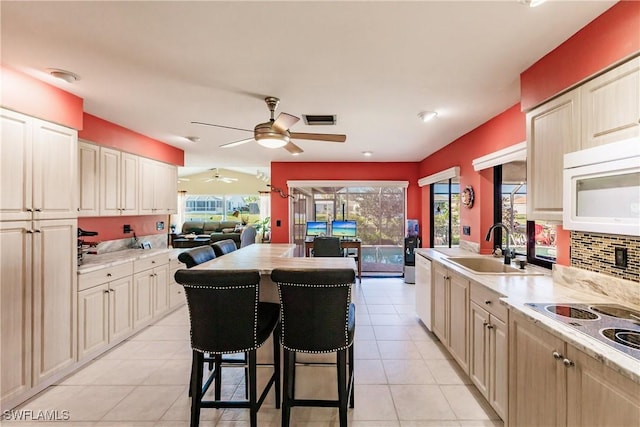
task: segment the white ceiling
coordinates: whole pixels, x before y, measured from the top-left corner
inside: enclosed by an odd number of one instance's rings
[[[185,158],[189,173],[214,166],[254,173],[274,161],[419,161],[519,101],[519,74],[616,2],[612,1],[552,1],[532,9],[515,0],[495,1],[368,1],[229,2],[205,1],[129,2],[1,1],[1,63],[56,85],[85,99],[84,111],[185,150]],[[305,152],[295,158],[283,149],[267,149],[253,143],[221,150],[218,145],[253,136],[241,131],[191,125],[190,121],[201,121],[248,129],[270,117],[263,98],[274,95],[282,99],[278,110],[294,114],[338,114],[337,126],[306,126],[301,119],[291,131],[347,134],[345,144],[295,140]],[[61,68],[78,74],[82,79],[72,84],[53,79],[43,71],[47,68]],[[416,116],[423,110],[438,110],[438,119],[424,125]],[[199,136],[201,142],[189,143],[184,136]],[[373,151],[373,157],[363,158],[362,151]]]

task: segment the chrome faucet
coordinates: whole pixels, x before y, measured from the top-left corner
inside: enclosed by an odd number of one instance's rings
[[[496,228],[501,227],[505,230],[506,236],[506,247],[503,251],[504,257],[504,264],[509,265],[513,257],[511,250],[509,249],[510,233],[509,229],[504,224],[500,223],[494,223],[489,229],[486,236],[485,240],[489,242],[491,238],[491,234]]]

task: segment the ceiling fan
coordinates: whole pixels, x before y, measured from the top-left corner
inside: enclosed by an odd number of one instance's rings
[[[213,181],[227,183],[231,183],[237,181],[238,181],[238,179],[229,177],[221,176],[217,168],[213,168],[215,169],[211,169],[214,173],[214,175],[210,178],[205,179],[204,182],[211,182]]]
[[[290,132],[289,128],[300,120],[298,117],[282,112],[274,120],[274,114],[280,100],[275,97],[266,97],[265,101],[270,111],[270,121],[256,125],[253,131],[248,129],[244,129],[195,121],[190,123],[202,125],[253,132],[254,137],[224,144],[219,147],[224,148],[228,148],[254,141],[263,146],[269,148],[277,148],[284,147],[286,150],[295,155],[303,152],[301,148],[292,142],[291,139],[317,140],[330,142],[343,143],[346,139],[346,135],[336,134],[300,133],[294,132]]]

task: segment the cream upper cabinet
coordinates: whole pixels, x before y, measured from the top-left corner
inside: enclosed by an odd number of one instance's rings
[[[86,216],[92,217],[100,215],[99,206],[99,202],[100,192],[99,194],[100,182],[99,170],[100,162],[100,147],[96,145],[87,143],[83,141],[79,141],[78,157],[79,171],[79,197],[78,216]]]
[[[141,159],[140,164],[140,214],[171,214],[177,212],[177,168],[174,166],[148,159]]]
[[[0,202],[0,220],[47,219],[77,218],[78,200],[76,192],[69,189],[76,189],[77,169],[77,131],[18,113],[3,109],[1,116],[0,160],[2,168],[0,174],[3,183],[11,183],[11,185],[3,185]]]
[[[105,147],[100,147],[100,216],[138,215],[138,156]]]
[[[438,263],[433,263],[433,290],[432,313],[432,332],[438,337],[442,343],[446,346],[448,342],[447,329],[447,309],[448,303],[447,292],[448,280],[449,278],[447,269],[443,267]]]
[[[580,87],[582,110],[582,139],[581,148],[589,148],[634,137],[640,136],[640,57],[635,58],[587,82]]]
[[[562,221],[562,188],[563,158],[564,154],[578,150],[580,146],[580,91],[576,89],[526,113],[527,153],[527,218],[533,220],[549,220]]]

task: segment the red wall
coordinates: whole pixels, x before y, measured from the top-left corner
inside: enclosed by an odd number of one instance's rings
[[[148,215],[146,216],[99,217],[91,218],[78,218],[78,227],[86,230],[99,232],[98,236],[85,238],[87,241],[96,242],[129,238],[133,238],[133,233],[124,234],[123,227],[126,224],[130,225],[132,229],[138,237],[147,235],[162,234],[169,234],[169,217],[166,215]],[[155,223],[159,221],[164,221],[165,225],[164,230],[156,230]]]
[[[423,160],[419,165],[419,177],[425,177],[455,166],[460,166],[460,189],[469,185],[473,187],[475,196],[474,206],[470,209],[462,208],[460,216],[461,225],[471,227],[471,236],[461,236],[462,240],[481,243],[481,253],[491,253],[491,243],[484,240],[485,233],[493,223],[493,173],[492,169],[477,172],[473,170],[472,161],[477,158],[518,143],[522,142],[526,139],[525,118],[518,103],[512,107]],[[420,220],[423,225],[423,236],[429,236],[430,209],[422,209]],[[426,186],[421,189],[423,204],[427,207],[430,194],[430,186]],[[430,243],[425,241],[425,247]]]
[[[89,114],[84,113],[84,127],[79,133],[79,137],[95,143],[111,147],[123,151],[164,162],[180,166],[184,166],[184,151],[175,147],[166,144]]]
[[[419,218],[421,209],[420,191],[417,185],[418,175],[418,163],[412,162],[367,163],[325,162],[273,162],[271,166],[271,186],[287,191],[287,180],[358,180],[362,181],[373,180],[409,181],[407,192],[407,218]],[[282,198],[279,194],[271,192],[271,238],[274,243],[289,243],[289,236],[288,199]],[[281,220],[281,227],[276,226],[276,220]],[[424,224],[420,224],[421,230]]]
[[[640,51],[640,1],[621,1],[602,14],[555,49],[550,52],[521,74],[521,108],[526,111],[575,84],[625,58]]]
[[[83,99],[74,95],[31,77],[6,67],[2,65],[0,73],[1,102],[3,107],[35,117],[75,129],[82,129]]]

